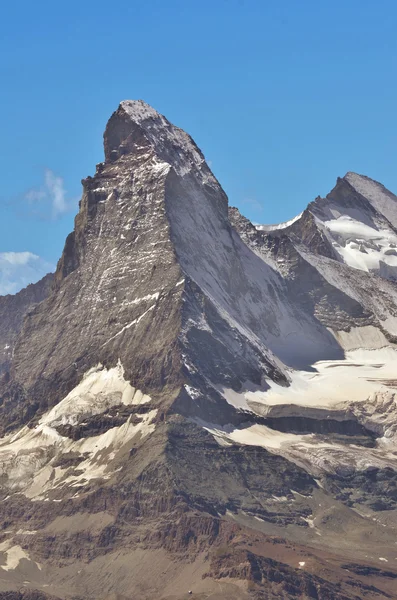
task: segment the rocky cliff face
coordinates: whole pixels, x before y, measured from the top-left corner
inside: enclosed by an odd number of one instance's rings
[[[10,365],[16,340],[21,330],[25,315],[50,294],[53,278],[53,274],[48,274],[38,282],[28,286],[15,295],[0,296],[0,375],[6,373]]]
[[[17,296],[7,305],[4,332],[11,332],[13,352],[4,364],[0,390],[0,455],[1,489],[0,592],[48,597],[106,598],[113,594],[127,598],[184,598],[190,588],[193,597],[244,598],[395,598],[394,529],[396,470],[395,445],[396,285],[393,274],[394,196],[374,181],[348,173],[325,200],[317,199],[298,218],[283,226],[256,227],[232,208],[193,140],[145,103],[125,101],[110,118],[104,136],[105,159],[83,183],[83,194],[73,233],[68,236],[51,288],[35,296],[36,307],[17,314]]]

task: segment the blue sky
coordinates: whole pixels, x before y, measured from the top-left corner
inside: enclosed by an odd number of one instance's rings
[[[59,258],[66,235],[72,228],[83,177],[94,173],[96,163],[103,159],[102,134],[107,120],[122,99],[142,98],[194,137],[234,205],[254,221],[269,223],[286,220],[298,213],[318,194],[325,195],[348,170],[367,174],[397,192],[396,148],[397,138],[396,108],[397,104],[397,5],[394,0],[323,0],[200,0],[160,0],[104,2],[100,0],[57,2],[23,0],[3,5],[0,24],[0,110],[1,142],[0,237],[0,293],[12,292],[43,272]]]

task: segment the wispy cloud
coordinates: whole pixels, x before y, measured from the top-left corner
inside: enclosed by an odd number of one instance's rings
[[[35,208],[35,212],[54,219],[58,218],[70,210],[74,209],[77,203],[77,199],[68,199],[64,184],[64,179],[60,176],[56,174],[50,169],[46,168],[44,172],[44,183],[38,188],[32,188],[25,194],[24,199]]]
[[[25,287],[30,283],[35,283],[46,274],[54,270],[54,266],[35,254],[25,250],[25,252],[6,252],[0,253],[0,295],[13,294]]]

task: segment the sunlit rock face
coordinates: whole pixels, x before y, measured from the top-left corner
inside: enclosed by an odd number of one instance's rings
[[[0,487],[1,501],[0,588],[10,597],[53,598],[185,598],[190,589],[195,596],[225,599],[268,598],[377,599],[396,598],[395,517],[397,497],[396,378],[397,291],[394,270],[397,265],[397,198],[377,182],[349,172],[324,199],[318,198],[299,215],[284,224],[255,226],[233,208],[192,138],[142,101],[124,101],[110,118],[104,134],[105,161],[97,165],[95,175],[84,179],[80,208],[54,275],[13,297],[0,298],[0,340],[6,348],[0,363]]]

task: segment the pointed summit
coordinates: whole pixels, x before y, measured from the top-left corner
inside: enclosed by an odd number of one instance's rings
[[[366,176],[351,172],[348,172],[344,178],[358,193],[369,201],[376,211],[386,217],[393,227],[397,228],[397,196],[392,193],[381,183]]]
[[[179,176],[183,176],[193,171],[196,176],[200,176],[207,183],[215,185],[216,181],[205,161],[204,156],[191,137],[186,132],[170,123],[166,118],[142,100],[126,100],[121,102],[118,108],[109,119],[104,135],[105,160],[113,162],[124,155],[136,151],[142,151],[143,147],[151,148],[159,160],[163,161],[171,166]]]

